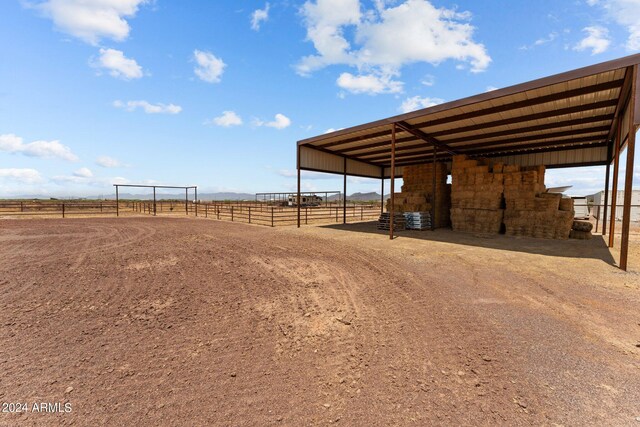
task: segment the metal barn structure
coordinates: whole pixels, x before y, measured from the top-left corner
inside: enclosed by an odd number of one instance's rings
[[[344,194],[348,175],[381,179],[384,196],[384,178],[401,177],[403,166],[433,162],[449,162],[454,154],[494,158],[505,163],[525,166],[542,165],[553,168],[606,165],[606,189],[609,185],[610,168],[613,164],[613,190],[611,200],[605,195],[605,219],[607,204],[616,204],[620,152],[627,150],[621,248],[619,265],[622,270],[627,270],[631,200],[636,132],[640,124],[640,54],[637,54],[435,106],[299,141],[297,147],[298,193],[300,192],[300,170],[307,170],[344,175]],[[613,246],[615,221],[609,221],[609,246]],[[393,215],[394,179],[391,183],[391,215]],[[389,237],[393,238],[393,226]]]

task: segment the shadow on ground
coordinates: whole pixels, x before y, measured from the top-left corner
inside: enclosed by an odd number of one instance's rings
[[[500,235],[457,232],[447,228],[430,231],[404,230],[395,233],[397,239],[417,239],[426,241],[441,242],[501,250],[520,252],[550,256],[577,258],[589,258],[601,260],[610,265],[617,265],[606,243],[601,235],[596,235],[590,240],[556,240]],[[387,237],[389,232],[385,230],[378,230],[376,221],[355,223],[325,225],[320,227],[359,233],[377,234],[383,237]]]

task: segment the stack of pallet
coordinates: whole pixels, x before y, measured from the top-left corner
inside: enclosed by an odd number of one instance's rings
[[[404,214],[401,212],[394,212],[393,219],[394,217],[394,230],[398,231],[406,229],[406,222]],[[390,226],[390,221],[391,217],[390,213],[386,212],[381,214],[378,220],[377,229],[382,230],[389,230]]]
[[[435,190],[435,197],[433,193],[434,188],[433,183],[434,163],[428,163],[419,165],[407,166],[403,168],[403,181],[402,192],[394,194],[394,212],[431,212],[432,206],[435,207],[433,219],[436,227],[444,227],[449,225],[449,214],[451,187],[446,183],[448,174],[446,164],[442,163],[435,163],[435,170],[436,179]],[[390,211],[390,198],[387,202],[387,211]]]
[[[465,155],[453,156],[452,169],[451,216],[452,227],[456,231],[476,232],[485,233],[500,233],[503,217],[503,165],[499,163],[492,164],[484,159],[471,160]]]
[[[544,182],[545,167],[541,166],[522,168],[516,165],[504,166],[504,195],[506,207],[504,215],[504,221],[506,234],[516,236],[524,236],[544,238],[568,239],[573,222],[573,199],[563,199],[561,194],[546,193]]]
[[[405,216],[406,228],[412,230],[425,230],[431,228],[431,216],[430,212],[405,212],[404,215]]]

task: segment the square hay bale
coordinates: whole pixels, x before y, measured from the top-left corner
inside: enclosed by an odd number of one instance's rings
[[[504,174],[505,173],[518,172],[520,171],[520,166],[518,165],[505,165],[503,169]]]
[[[564,197],[560,199],[559,204],[559,210],[564,211],[569,211],[573,212],[574,210],[574,200],[570,198],[564,198]]]

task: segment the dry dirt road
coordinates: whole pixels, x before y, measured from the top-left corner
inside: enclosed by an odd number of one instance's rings
[[[596,241],[547,242],[534,239],[482,238],[445,231],[421,232],[416,240],[408,233],[392,242],[373,232],[370,224],[342,227],[270,228],[198,219],[157,218],[91,219],[0,221],[0,402],[27,403],[27,412],[0,414],[0,425],[329,425],[640,425],[640,277],[637,272],[623,273],[610,265],[610,253]],[[69,404],[67,413],[32,412],[32,404],[42,402]],[[640,262],[635,241],[632,263]]]

